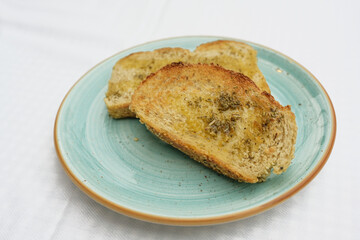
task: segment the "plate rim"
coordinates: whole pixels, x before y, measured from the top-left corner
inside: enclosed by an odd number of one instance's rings
[[[236,38],[222,36],[200,35],[191,35],[187,36],[179,36],[159,39],[136,45],[120,51],[101,61],[94,66],[85,73],[73,84],[64,97],[58,109],[55,120],[54,127],[54,146],[60,162],[66,173],[75,185],[79,188],[91,198],[102,205],[114,211],[133,218],[149,222],[169,225],[186,226],[193,226],[210,225],[224,223],[246,218],[263,212],[272,208],[283,202],[297,193],[312,181],[326,163],[331,153],[335,142],[337,126],[335,110],[331,100],[326,90],[317,78],[308,70],[302,65],[293,59],[278,51],[258,43]],[[279,55],[296,64],[312,77],[315,82],[321,89],[325,95],[330,108],[332,123],[330,138],[327,147],[318,163],[314,167],[310,173],[306,175],[303,179],[290,189],[277,197],[258,206],[242,211],[232,213],[207,217],[174,217],[151,214],[131,209],[115,203],[95,192],[83,183],[71,170],[62,154],[59,146],[57,129],[59,117],[64,103],[70,93],[79,82],[91,71],[108,60],[126,51],[152,43],[162,41],[177,39],[180,38],[212,38],[225,39],[244,42],[256,45],[260,47],[274,52]]]

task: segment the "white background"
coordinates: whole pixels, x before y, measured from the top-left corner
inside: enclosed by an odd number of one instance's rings
[[[265,1],[113,1],[109,0],[73,1],[36,1],[0,0],[0,224],[0,239],[217,239],[360,239],[360,176],[359,136],[360,40],[360,1]],[[174,227],[142,222],[116,213],[96,203],[72,184],[59,163],[53,144],[53,126],[57,110],[63,98],[72,85],[89,69],[97,63],[121,50],[149,41],[183,35],[214,35],[238,38],[262,44],[284,53],[302,64],[316,76],[328,92],[335,107],[338,123],[337,137],[333,151],[326,165],[316,178],[300,192],[282,204],[260,215],[231,223],[206,227]]]

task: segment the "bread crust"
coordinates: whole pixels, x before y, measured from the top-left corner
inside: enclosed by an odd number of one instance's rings
[[[254,82],[243,74],[227,70],[217,65],[197,64],[185,64],[180,62],[168,65],[157,72],[148,76],[140,85],[132,97],[130,109],[135,112],[142,123],[144,123],[149,130],[161,139],[188,155],[195,160],[212,169],[224,175],[239,181],[254,183],[264,181],[274,166],[274,172],[278,174],[286,170],[290,163],[294,153],[297,127],[296,128],[295,116],[291,111],[289,106],[283,106],[276,101],[269,93],[260,90]],[[162,97],[161,95],[167,88],[162,89],[161,92],[150,92],[146,87],[154,84],[158,84],[162,81],[169,81],[164,86],[168,84],[170,88],[179,82],[184,89],[190,88],[196,79],[191,79],[186,82],[185,80],[176,80],[175,76],[180,76],[183,72],[187,72],[188,69],[194,72],[202,72],[202,78],[216,74],[219,76],[218,80],[221,85],[221,89],[234,89],[238,88],[243,90],[254,91],[253,97],[257,100],[256,104],[260,104],[272,107],[283,114],[289,126],[287,131],[291,137],[290,142],[291,146],[287,147],[288,154],[279,164],[274,160],[270,167],[265,168],[259,175],[255,176],[246,172],[239,171],[239,169],[227,161],[224,161],[223,157],[218,154],[210,153],[191,142],[184,140],[186,135],[179,137],[178,133],[168,129],[164,128],[161,121],[177,121],[170,119],[165,120],[152,118],[151,115],[162,114],[158,111],[163,111],[170,106],[165,105],[160,108],[151,104],[157,104],[162,102],[157,100]],[[265,150],[269,151],[268,155],[271,155],[271,151],[275,147],[271,146]]]
[[[163,131],[159,128],[146,121],[142,122],[146,125],[147,129],[162,140],[166,142],[183,152],[189,156],[193,159],[207,167],[212,169],[219,173],[239,181],[240,182],[245,181],[243,182],[255,183],[258,181],[241,174],[234,169],[228,165],[224,165],[224,163],[215,156],[210,155],[205,152],[190,145],[185,143],[171,134]]]
[[[120,59],[115,65],[116,66],[120,66],[125,62],[126,62],[130,59],[135,59],[139,57],[139,56],[143,57],[148,56],[154,56],[152,55],[157,54],[161,55],[174,52],[179,53],[190,54],[190,51],[186,49],[176,47],[174,48],[166,47],[164,48],[156,49],[152,51],[145,51],[135,52],[130,54],[125,57]]]
[[[241,42],[229,40],[217,40],[215,41],[204,43],[198,46],[195,51],[208,51],[212,49],[226,48],[227,46],[232,45],[238,46],[240,45],[243,47],[253,50],[248,44]]]

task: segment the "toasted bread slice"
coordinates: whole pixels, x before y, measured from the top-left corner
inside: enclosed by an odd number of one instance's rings
[[[152,51],[132,53],[126,57],[121,59],[114,65],[111,77],[109,81],[108,90],[106,94],[105,102],[109,113],[113,118],[135,117],[135,114],[129,110],[129,106],[133,92],[148,75],[157,71],[161,68],[173,62],[177,62],[181,61],[186,62],[190,56],[190,51],[182,48],[163,48]]]
[[[195,63],[206,63],[210,64],[212,63],[220,65],[226,69],[241,73],[245,75],[255,82],[256,85],[263,91],[270,93],[270,89],[262,73],[258,67],[257,62],[257,54],[256,50],[249,45],[242,42],[233,41],[227,40],[220,40],[216,41],[202,44],[195,49],[193,56],[195,59]]]
[[[254,82],[244,75],[214,65],[174,63],[163,68],[156,73],[149,76],[141,84],[133,94],[130,108],[147,128],[161,139],[182,151],[199,162],[231,178],[241,181],[252,183],[264,181],[269,175],[272,168],[274,173],[279,174],[286,171],[294,155],[297,130],[295,115],[291,111],[290,106],[283,107],[268,93],[261,91]]]
[[[249,77],[264,91],[271,92],[262,74],[257,65],[256,51],[250,46],[245,43],[223,40],[213,42],[207,43],[201,45],[192,53],[186,49],[178,48],[164,48],[147,52],[140,52],[132,54],[118,61],[114,67],[106,95],[105,101],[108,111],[113,118],[135,117],[135,116],[128,108],[131,100],[131,96],[138,85],[151,73],[155,72],[166,65],[174,62],[203,63],[212,63],[220,65],[231,70],[242,72]]]

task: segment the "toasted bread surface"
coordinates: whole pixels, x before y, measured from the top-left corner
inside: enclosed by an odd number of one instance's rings
[[[203,64],[193,64],[173,63],[150,75],[141,84],[133,94],[130,108],[146,126],[152,132],[166,142],[174,146],[202,164],[236,180],[252,183],[264,181],[273,169],[274,173],[279,174],[286,171],[294,155],[297,129],[295,117],[289,106],[283,107],[268,93],[261,91],[252,80],[242,74],[227,70],[219,66]]]
[[[114,118],[134,117],[135,115],[128,109],[131,99],[132,94],[139,84],[150,74],[155,72],[166,65],[175,62],[202,63],[212,63],[217,64],[231,70],[241,72],[249,77],[264,91],[271,92],[263,75],[257,65],[256,51],[250,46],[244,43],[225,40],[220,40],[203,44],[197,47],[194,52],[180,48],[163,48],[152,51],[134,53],[118,61],[113,68],[106,95],[105,101],[109,114]]]
[[[256,85],[263,91],[270,93],[270,89],[264,77],[257,64],[257,53],[255,49],[249,45],[242,42],[233,41],[227,40],[220,40],[216,41],[202,44],[197,47],[194,52],[193,57],[195,59],[195,63],[206,63],[210,64],[212,63],[220,65],[226,69],[241,73],[245,75],[255,82]]]
[[[190,51],[182,48],[163,48],[152,51],[132,53],[126,57],[121,59],[114,65],[111,77],[109,81],[108,90],[106,94],[105,102],[109,113],[113,118],[117,118],[134,117],[135,115],[129,110],[129,106],[133,92],[148,75],[173,62],[177,62],[181,61],[186,62],[190,55]]]

